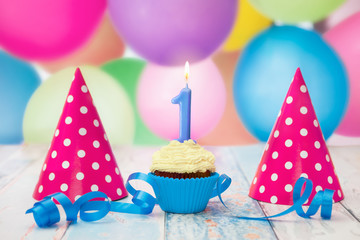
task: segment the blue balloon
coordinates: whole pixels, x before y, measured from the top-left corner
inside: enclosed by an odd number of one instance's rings
[[[300,67],[307,86],[325,139],[331,135],[339,124],[346,110],[349,96],[349,85],[346,71],[340,59],[333,50],[322,38],[318,33],[292,26],[273,26],[255,37],[244,49],[236,67],[234,78],[234,98],[237,111],[245,127],[257,138],[262,141],[266,141],[269,136],[297,68]]]
[[[23,139],[22,127],[24,114],[27,104],[31,96],[41,82],[39,76],[33,67],[27,63],[13,57],[2,51],[0,51],[0,144],[14,144],[21,143]]]

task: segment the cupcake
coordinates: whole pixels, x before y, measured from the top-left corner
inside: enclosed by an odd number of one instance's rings
[[[159,204],[162,209],[167,212],[180,213],[194,213],[203,211],[212,195],[213,190],[220,175],[215,172],[215,167],[214,165],[215,159],[214,155],[190,139],[181,143],[175,140],[171,141],[167,146],[163,147],[158,151],[154,153],[152,164],[150,168],[151,173],[149,175],[156,181],[158,188],[154,189]]]

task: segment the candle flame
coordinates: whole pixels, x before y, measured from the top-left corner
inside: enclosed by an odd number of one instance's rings
[[[186,83],[188,83],[189,73],[189,63],[190,62],[186,61],[185,66],[185,77]]]

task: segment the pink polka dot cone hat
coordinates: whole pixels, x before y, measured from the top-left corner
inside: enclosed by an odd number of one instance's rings
[[[295,183],[299,177],[305,177],[313,181],[314,188],[307,204],[309,204],[317,191],[327,189],[335,190],[333,201],[337,202],[344,198],[336,173],[321,130],[305,83],[299,68],[298,68],[287,94],[276,122],[267,143],[260,163],[255,176],[251,184],[249,196],[255,199],[266,202],[289,205],[293,204],[293,200],[292,196]]]
[[[79,197],[84,194],[91,191],[101,191],[107,194],[113,200],[121,199],[127,195],[121,175],[98,113],[94,105],[89,91],[79,68],[76,72],[59,121],[49,150],[44,163],[42,167],[39,179],[34,191],[33,196],[36,200],[41,200],[46,196],[57,192],[61,192],[67,195],[71,201],[75,201]]]

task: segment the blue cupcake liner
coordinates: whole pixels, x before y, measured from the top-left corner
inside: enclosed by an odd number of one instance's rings
[[[174,213],[195,213],[203,211],[206,207],[208,202],[211,197],[214,188],[217,181],[219,177],[219,173],[212,173],[210,177],[201,178],[181,179],[177,179],[157,176],[152,173],[147,174],[157,183],[158,188],[155,188],[154,190],[158,203],[163,211]]]

